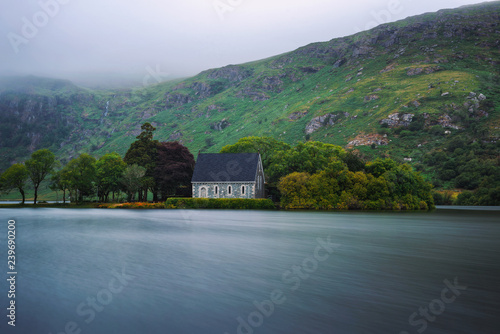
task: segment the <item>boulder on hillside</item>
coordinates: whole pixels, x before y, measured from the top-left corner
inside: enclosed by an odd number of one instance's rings
[[[210,124],[210,128],[217,131],[221,131],[231,125],[228,120],[224,118],[220,122],[212,123]]]
[[[338,115],[329,113],[331,114],[329,114],[324,115],[313,118],[306,126],[305,131],[306,134],[310,134],[325,126],[333,126]]]
[[[414,115],[415,114],[407,113],[403,114],[397,113],[391,113],[387,118],[380,121],[380,124],[386,124],[390,127],[392,127],[405,126],[405,127],[409,126],[413,119]]]

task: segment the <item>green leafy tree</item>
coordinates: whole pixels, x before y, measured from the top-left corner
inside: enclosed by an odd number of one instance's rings
[[[349,151],[345,153],[347,154],[342,155],[342,161],[345,162],[349,170],[355,172],[364,170],[365,166],[365,164],[363,160],[357,155],[351,151]]]
[[[134,195],[141,186],[142,184],[142,179],[146,173],[146,169],[136,164],[134,164],[126,167],[123,173],[122,178],[122,183],[125,191],[128,195],[128,201],[134,201]]]
[[[311,209],[315,207],[315,200],[311,193],[311,178],[310,174],[303,172],[294,172],[282,178],[279,183],[278,188],[281,193],[281,203],[288,209]]]
[[[153,200],[157,200],[157,186],[154,179],[154,176],[157,163],[157,151],[158,141],[153,139],[153,132],[157,129],[149,123],[144,123],[141,127],[142,131],[140,135],[136,137],[136,141],[132,143],[125,155],[124,160],[128,165],[136,164],[145,168],[146,172],[141,181],[142,183],[140,190],[139,200],[147,201],[147,196],[148,190],[152,191],[154,196]]]
[[[372,174],[376,177],[378,177],[384,174],[385,172],[394,170],[396,168],[397,164],[394,160],[388,158],[384,159],[377,158],[375,161],[367,163],[366,168],[368,172]]]
[[[317,142],[308,142],[306,143],[300,143],[294,147],[287,150],[281,150],[276,152],[271,162],[266,175],[269,183],[273,184],[277,184],[281,177],[288,175],[294,172],[305,172],[310,174],[314,174],[327,168],[328,164],[343,157],[347,153],[339,146]]]
[[[96,159],[88,154],[84,153],[77,158],[73,159],[67,164],[63,170],[64,179],[68,181],[71,189],[78,202],[83,202],[84,197],[94,195],[94,187],[97,181],[96,174]]]
[[[66,202],[66,190],[69,189],[71,183],[70,180],[67,169],[63,169],[58,171],[52,175],[51,180],[50,189],[56,191],[61,190],[63,193],[63,204],[67,203]]]
[[[28,178],[28,171],[25,165],[20,163],[17,163],[8,168],[0,177],[0,182],[2,185],[2,190],[8,192],[14,189],[18,189],[22,197],[22,204],[26,203],[25,202],[25,192],[24,190],[26,182]]]
[[[230,145],[225,146],[221,149],[220,153],[256,153],[260,152],[262,160],[264,170],[266,171],[274,159],[276,152],[281,151],[286,151],[290,149],[290,145],[270,137],[257,137],[253,136],[239,139],[237,143]]]
[[[34,187],[34,204],[36,204],[38,195],[38,189],[41,183],[53,170],[58,164],[53,153],[47,149],[42,149],[32,153],[31,158],[26,161],[25,165],[28,171],[28,175],[32,182]]]
[[[112,192],[113,194],[113,201],[114,199],[114,194],[120,190],[122,185],[121,182],[123,174],[127,166],[118,153],[114,152],[105,155],[99,159],[96,163],[96,168],[97,184],[100,201],[108,201],[109,193]]]

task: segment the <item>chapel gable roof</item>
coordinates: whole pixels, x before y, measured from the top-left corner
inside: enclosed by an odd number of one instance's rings
[[[260,154],[256,153],[205,153],[200,155],[199,153],[192,178],[192,182],[253,182],[255,181],[260,162]]]

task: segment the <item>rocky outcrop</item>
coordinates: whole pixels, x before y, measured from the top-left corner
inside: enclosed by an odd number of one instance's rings
[[[251,70],[239,65],[230,65],[219,69],[214,70],[210,70],[207,77],[210,79],[225,79],[233,83],[240,82],[251,76],[253,74],[252,70]]]
[[[306,134],[310,134],[325,126],[333,126],[335,123],[335,121],[338,117],[338,115],[330,113],[325,115],[319,116],[314,118],[306,125],[305,132]]]
[[[345,64],[346,63],[346,59],[344,58],[340,58],[342,59],[338,59],[333,65],[333,68],[338,68]]]
[[[288,115],[288,119],[291,121],[295,121],[303,117],[308,114],[308,113],[307,109],[306,111],[300,111],[291,113],[293,114]]]
[[[53,144],[59,146],[75,128],[78,124],[75,120],[76,116],[68,103],[75,103],[70,96],[63,101],[53,97],[34,94],[16,93],[9,92],[7,93],[0,93],[0,148],[16,148],[11,152],[15,156],[16,150],[22,152],[32,152],[45,146],[49,146]],[[10,162],[4,156],[1,165]],[[82,112],[82,118],[85,118],[86,114]],[[91,121],[98,123],[98,118]]]
[[[352,57],[356,58],[361,56],[365,56],[370,54],[373,52],[374,48],[367,45],[358,45],[360,46],[356,46],[352,52]]]
[[[189,87],[195,91],[195,95],[200,98],[206,98],[211,96],[212,95],[211,86],[208,84],[204,82],[195,82]]]
[[[350,148],[358,146],[367,146],[375,144],[376,146],[388,145],[389,141],[387,138],[387,135],[373,134],[359,134],[357,137],[348,143],[347,147]]]
[[[268,76],[264,77],[262,81],[261,88],[265,91],[273,92],[276,93],[280,93],[283,89],[283,80],[282,80],[286,75],[284,74],[280,74],[282,75]]]
[[[412,121],[414,114],[408,113],[401,114],[399,113],[391,113],[387,118],[380,121],[380,124],[386,124],[390,127],[409,126]]]
[[[226,128],[231,125],[228,120],[224,118],[220,122],[212,123],[210,124],[210,128],[213,130],[217,131],[221,131],[225,129]]]
[[[168,108],[179,107],[192,102],[194,101],[192,97],[190,95],[177,92],[173,92],[168,94],[167,94],[165,98],[165,107]]]
[[[236,96],[240,98],[249,98],[253,101],[264,101],[270,99],[270,96],[263,92],[251,87],[246,87],[236,93]]]
[[[452,118],[447,114],[443,114],[445,115],[440,116],[438,120],[438,124],[439,124],[444,128],[452,128],[457,130],[462,129],[461,127],[457,125],[452,123]]]

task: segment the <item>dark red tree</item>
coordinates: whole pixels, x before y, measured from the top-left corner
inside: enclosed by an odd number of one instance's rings
[[[188,149],[188,148],[176,141],[174,142],[160,142],[157,146],[157,161],[154,176],[157,185],[161,196],[161,200],[164,201],[169,196],[176,195],[180,188],[191,189],[191,180],[194,169],[195,161],[193,156]]]

